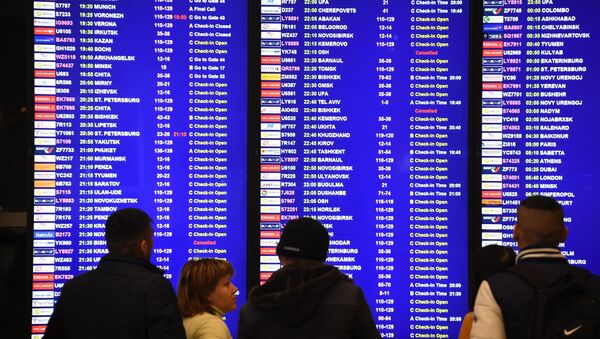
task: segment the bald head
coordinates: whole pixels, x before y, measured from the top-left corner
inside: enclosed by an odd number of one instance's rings
[[[544,196],[532,196],[522,201],[517,211],[517,224],[515,227],[514,238],[518,243],[520,248],[531,246],[545,246],[556,247],[561,242],[565,242],[567,235],[567,230],[564,225],[564,212],[562,207],[555,199]]]

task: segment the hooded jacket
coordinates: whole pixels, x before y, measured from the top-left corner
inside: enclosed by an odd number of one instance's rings
[[[248,303],[242,308],[238,330],[238,339],[266,338],[309,338],[313,339],[324,338],[381,338],[361,289],[335,267],[315,261],[307,260],[288,265],[275,272],[266,283],[253,289],[250,293]]]

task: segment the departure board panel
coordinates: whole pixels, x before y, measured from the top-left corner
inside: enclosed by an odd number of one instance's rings
[[[165,275],[176,286],[180,269],[189,258],[216,257],[229,259],[237,271],[232,281],[241,289],[240,301],[245,299],[246,180],[247,12],[245,2],[206,0],[90,1],[34,1],[35,139],[32,334],[41,337],[61,288],[68,279],[93,269],[107,252],[104,237],[104,222],[111,213],[120,208],[137,207],[146,211],[154,220],[154,252],[151,260],[165,271]],[[236,314],[228,318],[230,328],[235,332]]]
[[[495,243],[516,246],[511,236],[516,220],[516,208],[526,196],[537,194],[552,196],[564,206],[566,224],[570,231],[566,244],[562,249],[570,263],[586,267],[595,271],[600,270],[600,262],[596,260],[600,233],[596,228],[594,190],[600,182],[598,167],[600,163],[593,150],[600,138],[596,130],[599,121],[595,115],[599,108],[600,101],[593,85],[600,74],[596,54],[599,30],[594,13],[600,8],[598,1],[529,0],[507,1],[484,1],[483,33],[482,84],[482,198],[483,204],[482,237],[483,244]]]
[[[454,338],[467,305],[467,132],[468,6],[464,1],[412,1],[262,0],[260,20],[260,278],[263,282],[280,266],[275,251],[281,228],[289,219],[305,216],[320,220],[330,232],[331,240],[327,262],[337,266],[363,288],[379,330],[385,338]]]

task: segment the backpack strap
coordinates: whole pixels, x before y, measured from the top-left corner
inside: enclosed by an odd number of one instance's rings
[[[543,276],[539,271],[532,267],[520,266],[514,266],[505,271],[515,275],[535,290],[535,296],[529,314],[528,338],[533,339],[541,339],[543,335],[546,304],[555,296],[569,289],[575,289],[584,290],[591,273],[587,270],[571,266],[568,267],[567,273],[559,277],[553,281],[548,281],[542,278]]]
[[[549,284],[543,280],[539,274],[533,270],[519,266],[508,268],[506,271],[515,275],[528,284],[536,292],[530,308],[529,314],[527,334],[527,338],[534,339],[541,339],[543,334],[543,323],[545,314],[545,306],[548,300],[547,296],[544,293],[544,288]]]

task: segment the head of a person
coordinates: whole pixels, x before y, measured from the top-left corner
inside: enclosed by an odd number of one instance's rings
[[[231,281],[234,272],[233,267],[229,262],[219,259],[205,258],[197,260],[190,260],[183,267],[180,276],[178,288],[178,305],[183,318],[188,318],[198,314],[207,312],[213,314],[217,314],[216,308],[223,314],[236,308],[237,296],[236,296],[238,289]]]
[[[286,225],[282,231],[279,242],[276,249],[276,253],[279,257],[283,265],[302,260],[310,260],[322,262],[326,260],[328,252],[330,236],[324,226],[318,221],[314,219],[306,217],[290,220]]]
[[[555,199],[545,196],[535,195],[527,198],[521,202],[517,210],[517,222],[514,229],[513,237],[521,249],[532,246],[557,247],[559,243],[564,242],[568,235],[568,231],[564,224],[564,211],[561,205]]]
[[[153,243],[153,235],[152,220],[148,214],[141,210],[136,208],[126,208],[117,211],[111,214],[106,221],[105,226],[105,238],[109,253],[149,260],[152,253]]]
[[[504,270],[515,265],[516,259],[516,255],[513,249],[509,247],[496,245],[488,245],[477,250],[472,254],[470,265],[470,279],[471,291],[474,291],[469,300],[471,308],[472,309],[476,293],[482,282],[493,274]]]

